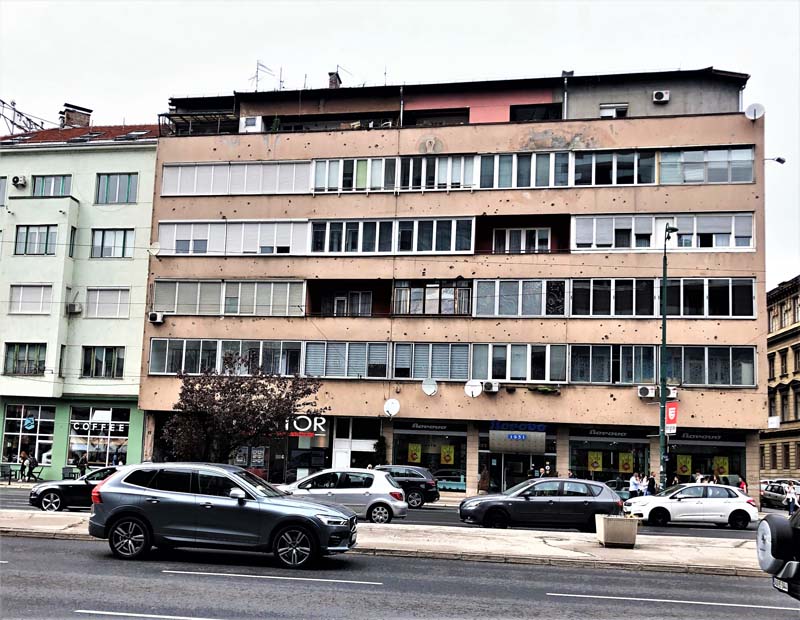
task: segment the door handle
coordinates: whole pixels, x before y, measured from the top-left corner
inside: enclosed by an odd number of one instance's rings
[[[202,506],[207,509],[209,509],[213,507],[213,504],[209,503],[211,502],[207,502],[202,505]]]
[[[334,494],[330,491],[328,491],[327,494],[327,496],[332,497],[333,495]]]
[[[158,499],[153,497],[149,497],[145,500],[149,503],[153,504],[157,504],[161,501]]]
[[[548,500],[548,504],[552,504],[551,505],[555,503],[554,500],[550,499],[552,500]]]

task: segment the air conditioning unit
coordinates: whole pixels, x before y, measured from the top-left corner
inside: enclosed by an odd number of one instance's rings
[[[66,303],[66,313],[69,315],[77,314],[81,314],[82,310],[81,304],[76,302],[71,303]]]
[[[670,90],[654,90],[652,96],[652,102],[659,104],[665,104],[669,102],[670,98]]]
[[[148,321],[153,324],[162,324],[164,321],[164,313],[160,312],[148,312]]]
[[[672,386],[668,386],[667,389],[667,399],[676,399],[678,395],[678,391],[677,387]]]
[[[12,185],[17,188],[23,188],[27,185],[27,181],[26,177],[22,175],[12,177]]]
[[[656,398],[656,390],[655,386],[637,386],[637,394],[639,398]]]
[[[497,381],[484,381],[482,384],[483,391],[489,393],[495,393],[499,392],[500,388],[500,383]]]

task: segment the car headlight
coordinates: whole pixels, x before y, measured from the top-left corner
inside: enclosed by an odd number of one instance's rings
[[[464,503],[461,507],[466,510],[474,509],[475,508],[479,506],[482,502],[481,500],[476,500],[472,501],[468,501]]]
[[[344,526],[348,525],[348,519],[329,515],[319,514],[315,516],[325,524],[329,526]]]

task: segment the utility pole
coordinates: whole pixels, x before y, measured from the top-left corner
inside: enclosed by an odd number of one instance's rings
[[[671,238],[670,234],[678,232],[678,228],[666,224],[665,231],[662,264],[661,295],[661,316],[662,322],[660,356],[660,373],[659,396],[660,404],[659,419],[660,470],[659,474],[660,487],[663,491],[666,487],[666,475],[667,454],[665,425],[666,417],[667,383],[667,314],[666,310],[667,298],[667,271],[668,267],[667,254],[667,241]]]

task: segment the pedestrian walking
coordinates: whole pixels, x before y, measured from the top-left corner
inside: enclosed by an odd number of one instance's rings
[[[671,485],[674,486],[680,484],[680,481],[678,476],[676,474],[673,479]]]
[[[577,477],[574,472],[570,469],[569,471],[568,469],[568,478],[572,479]]]
[[[481,495],[487,494],[489,490],[490,478],[489,471],[485,463],[480,473],[478,484],[478,494]]]
[[[741,491],[745,494],[747,494],[747,484],[745,479],[741,478],[738,486]]]
[[[655,478],[652,474],[648,474],[647,487],[647,495],[651,495],[651,496],[656,494],[656,482]]]
[[[694,482],[696,483],[700,483],[703,481],[703,477],[700,471],[698,470],[697,470],[694,475]]]
[[[715,474],[713,477],[712,482],[714,484],[722,484],[722,483],[718,475]]]
[[[630,497],[637,497],[639,494],[639,485],[640,481],[638,472],[635,472],[633,476],[629,479],[629,485]]]
[[[540,467],[539,470],[539,478],[542,478],[546,476],[545,468],[544,467]]]
[[[19,475],[18,477],[20,481],[24,480],[27,470],[29,461],[27,452],[23,450],[20,452],[18,460],[20,464]]]
[[[79,470],[79,473],[81,477],[85,475],[88,463],[88,459],[85,452],[80,455],[76,464]]]
[[[797,507],[797,494],[794,483],[790,481],[787,486],[786,491],[786,495],[783,501],[787,506],[788,513],[790,517],[793,515]]]

